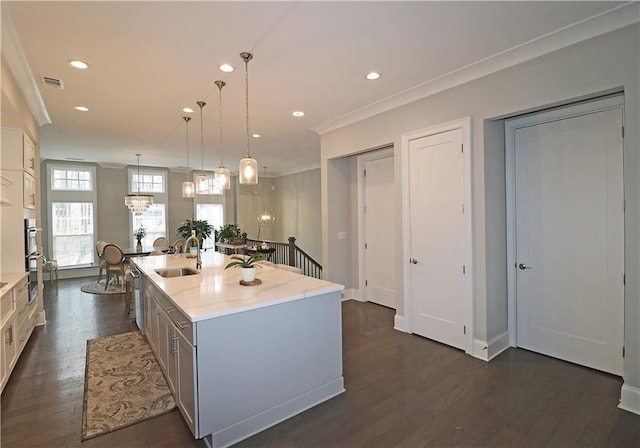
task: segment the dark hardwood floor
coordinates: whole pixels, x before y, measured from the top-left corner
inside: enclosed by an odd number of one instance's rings
[[[620,378],[522,350],[510,349],[488,364],[459,351],[417,336],[392,330],[394,311],[379,306],[350,301],[343,304],[344,361],[345,393],[240,443],[237,447],[420,447],[424,446],[553,447],[640,447],[640,416],[616,409],[621,383]],[[93,295],[82,293],[79,287],[87,280],[60,280],[58,286],[47,283],[45,289],[46,327],[37,327],[2,395],[0,440],[2,447],[204,447],[204,442],[194,440],[178,411],[80,443],[86,343],[88,339],[134,330],[136,324],[127,317],[122,297],[117,295]]]

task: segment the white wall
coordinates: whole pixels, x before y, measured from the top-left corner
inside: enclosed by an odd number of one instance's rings
[[[353,287],[353,260],[344,255],[344,248],[333,240],[337,227],[347,227],[345,209],[350,206],[350,191],[356,177],[349,178],[343,162],[356,153],[393,143],[395,148],[397,204],[401,204],[400,139],[401,134],[468,116],[472,116],[472,182],[474,257],[474,337],[486,341],[497,335],[506,328],[506,255],[504,161],[504,144],[500,135],[503,118],[618,90],[624,90],[626,130],[625,147],[625,192],[627,203],[625,227],[625,259],[627,279],[625,290],[625,341],[627,353],[624,372],[625,384],[635,388],[640,387],[640,216],[638,208],[640,202],[639,111],[639,28],[636,24],[533,59],[322,135],[321,142],[323,225],[323,257],[326,261],[325,278]],[[403,286],[401,273],[406,266],[399,254],[396,291],[398,295],[398,315],[405,315],[402,304]],[[396,231],[398,248],[403,241],[402,224],[399,220]],[[393,211],[399,217],[401,209]]]

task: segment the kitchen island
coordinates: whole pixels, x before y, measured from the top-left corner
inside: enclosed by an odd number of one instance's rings
[[[204,438],[208,445],[216,448],[228,446],[344,392],[342,370],[341,285],[297,274],[270,266],[263,266],[256,275],[263,283],[256,286],[240,286],[240,269],[223,269],[230,258],[217,252],[204,252],[202,256],[202,268],[196,274],[170,277],[160,275],[187,274],[195,270],[196,260],[181,254],[131,258],[132,262],[142,274],[145,334],[166,376],[182,415],[196,438]]]

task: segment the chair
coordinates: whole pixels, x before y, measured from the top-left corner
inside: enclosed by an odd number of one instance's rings
[[[105,290],[107,289],[110,279],[115,275],[117,284],[120,284],[120,276],[122,277],[123,285],[125,281],[125,268],[124,255],[122,249],[118,246],[114,244],[107,244],[104,248],[103,253],[104,259],[107,265],[106,268],[106,275]]]
[[[57,260],[48,259],[46,256],[43,256],[43,263],[42,268],[44,273],[49,272],[49,281],[51,285],[53,275],[55,276],[55,280],[57,284],[58,278],[58,264]]]
[[[153,245],[154,250],[161,251],[166,250],[169,246],[169,242],[167,238],[165,237],[159,237],[154,240]]]
[[[105,262],[103,254],[104,248],[107,244],[106,242],[102,241],[97,241],[96,244],[96,250],[99,267],[99,277],[98,282],[100,282],[102,275],[103,269],[106,269],[107,265],[107,263]]]
[[[183,240],[179,239],[178,238],[172,245],[173,249],[175,253],[182,253],[183,249]]]

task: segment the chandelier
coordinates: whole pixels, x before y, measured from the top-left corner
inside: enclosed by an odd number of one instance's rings
[[[203,101],[197,101],[197,105],[199,106],[200,110],[200,123],[201,157],[201,172],[197,179],[196,188],[196,194],[209,194],[209,180],[207,176],[204,172],[204,158],[203,135],[203,108],[207,103]]]
[[[230,172],[224,165],[223,158],[224,153],[222,133],[222,88],[227,84],[223,81],[219,80],[215,82],[219,89],[219,137],[220,159],[220,164],[215,171],[215,179],[219,189],[231,189]]]
[[[194,183],[190,179],[191,174],[190,170],[189,151],[189,145],[188,124],[192,117],[186,116],[182,116],[183,120],[185,121],[186,129],[186,144],[187,166],[188,170],[186,180],[182,184],[182,194],[183,198],[193,198],[195,191]]]
[[[246,157],[242,158],[239,163],[239,183],[246,185],[256,185],[258,182],[258,178],[257,161],[251,157],[250,152],[249,116],[249,101],[248,78],[248,62],[254,57],[250,52],[241,52],[240,57],[245,61],[245,83],[246,105],[246,127],[247,149]]]
[[[259,226],[258,235],[256,239],[260,240],[260,233],[263,226],[269,227],[274,225],[276,218],[275,211],[271,208],[269,206],[266,200],[266,197],[263,186],[262,197],[263,203],[263,207],[259,209],[256,216]],[[265,179],[266,177],[266,167],[264,167]]]
[[[125,198],[125,204],[134,215],[141,215],[150,208],[153,204],[153,196],[149,194],[140,194],[140,186],[141,182],[140,171],[140,165],[139,161],[141,154],[136,154],[137,158],[137,178],[136,182],[137,190],[137,194],[128,194]]]

